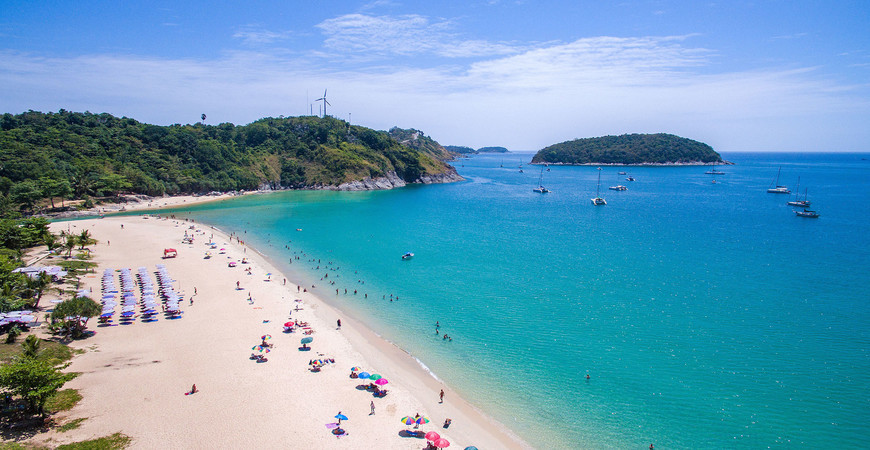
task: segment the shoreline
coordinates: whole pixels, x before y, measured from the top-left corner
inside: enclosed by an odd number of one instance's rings
[[[277,282],[266,282],[257,276],[245,281],[254,297],[259,308],[281,316],[232,326],[239,329],[230,334],[251,330],[247,340],[255,339],[266,323],[283,322],[284,318],[280,312],[293,296],[302,299],[303,311],[290,314],[303,316],[317,331],[313,346],[326,352],[336,359],[336,366],[323,370],[330,373],[331,379],[321,385],[309,385],[306,393],[319,401],[341,392],[331,408],[344,411],[359,421],[365,420],[361,407],[366,413],[371,395],[353,388],[356,380],[348,380],[347,373],[351,365],[363,365],[364,369],[378,370],[391,380],[387,387],[391,392],[386,398],[373,400],[378,404],[378,416],[369,416],[383,422],[378,425],[386,430],[359,430],[355,421],[349,422],[348,427],[352,435],[338,441],[355,447],[374,444],[384,448],[417,448],[426,442],[412,438],[397,437],[396,432],[402,429],[399,418],[419,412],[432,419],[432,423],[421,428],[427,431],[436,430],[459,448],[469,445],[491,448],[531,448],[510,430],[464,400],[425,369],[415,357],[396,345],[382,338],[372,330],[311,292],[297,294],[289,288],[299,279],[287,280],[290,284],[286,287]],[[238,314],[249,314],[251,305],[238,304],[239,292],[233,292],[233,278],[217,279],[216,274],[239,274],[243,269],[213,268],[204,267],[215,261],[198,258],[195,254],[205,250],[202,246],[203,238],[198,235],[197,242],[190,247],[180,246],[180,236],[168,237],[164,235],[178,234],[191,225],[214,236],[214,240],[234,256],[248,255],[246,248],[253,250],[248,257],[255,272],[272,274],[276,281],[285,275],[269,257],[248,244],[241,244],[222,231],[209,225],[177,219],[158,218],[139,215],[128,215],[63,223],[58,221],[52,224],[54,229],[71,227],[91,229],[94,237],[100,241],[96,246],[94,261],[100,264],[94,275],[89,275],[86,282],[97,293],[100,286],[95,285],[104,267],[110,267],[119,256],[133,270],[144,264],[152,271],[159,258],[155,255],[160,247],[173,244],[184,255],[174,260],[164,260],[174,278],[189,291],[191,283],[209,283],[224,285],[219,294],[200,284],[198,296],[206,294],[223,303],[222,307],[210,311],[209,320],[220,321],[223,313],[231,311]],[[147,437],[138,426],[130,430],[113,428],[118,422],[117,417],[104,422],[106,415],[91,403],[95,401],[103,407],[116,399],[122,408],[113,413],[126,417],[128,422],[137,421],[155,426],[165,419],[143,418],[147,413],[123,407],[127,400],[119,401],[124,395],[119,392],[107,397],[102,393],[117,387],[118,380],[103,380],[89,375],[94,372],[102,373],[101,377],[112,377],[101,368],[112,366],[125,356],[109,351],[115,347],[126,349],[136,346],[137,333],[148,333],[147,328],[157,327],[175,339],[201,339],[220,341],[225,339],[199,323],[195,331],[184,332],[190,315],[198,315],[199,299],[195,305],[185,306],[185,317],[180,320],[162,320],[156,324],[136,323],[127,327],[97,328],[93,322],[90,329],[98,331],[97,336],[78,342],[86,348],[97,347],[96,351],[90,351],[74,359],[70,370],[86,373],[69,384],[79,388],[86,399],[69,414],[90,417],[82,427],[83,432],[91,432],[85,438],[111,434],[117,431],[125,432],[134,438],[133,447],[148,447],[165,442],[166,436]],[[208,351],[214,357],[193,365],[186,364],[188,359],[202,359],[196,353],[178,356],[187,371],[221,372],[232,378],[259,378],[262,366],[247,360],[247,348],[222,348],[233,346],[219,343]],[[299,376],[309,378],[304,363],[309,357],[293,349],[288,352],[276,350],[269,354],[268,372],[276,376],[276,382],[288,374],[272,373],[278,365],[287,370],[287,365],[281,359],[295,360],[290,367]],[[321,446],[328,441],[331,447],[336,441],[330,434],[325,442],[323,425],[305,426],[291,434],[296,445],[304,441],[311,446]],[[150,231],[138,237],[137,246],[148,249],[155,254],[147,258],[135,254],[135,249],[119,250],[122,254],[113,256],[104,254],[119,248],[125,233],[147,227]],[[187,447],[199,447],[213,437],[207,432],[197,432],[195,428],[188,438],[174,437],[172,443]],[[146,349],[136,348],[136,354],[142,351],[141,358],[167,362],[172,356],[161,349],[153,358]],[[116,331],[133,334],[132,342],[105,341],[104,336]],[[236,423],[244,423],[247,418],[243,413],[241,417],[223,417],[218,421],[225,428],[234,430]],[[269,437],[261,442],[267,446],[282,443],[285,436],[280,433],[266,433]],[[294,405],[304,413],[306,417],[296,417],[299,422],[311,421],[306,402]],[[177,399],[162,399],[156,411],[172,408]],[[82,433],[69,432],[62,435],[53,435],[52,439],[73,440]],[[186,206],[191,204],[179,197],[158,209],[173,206]],[[242,408],[249,413],[258,413],[264,409],[270,410],[269,404],[260,404],[254,408]],[[355,408],[342,409],[341,402],[365,403]],[[443,429],[440,425],[447,416],[454,421],[450,429]],[[437,400],[440,388],[445,390],[445,404],[439,404]],[[245,433],[238,436],[223,436],[231,442],[240,442]],[[239,362],[227,360],[227,351],[244,360]],[[286,392],[270,392],[269,398],[281,398]],[[343,321],[340,331],[332,326],[339,317]],[[200,386],[201,391],[216,389],[203,382]],[[260,288],[267,288],[266,299],[261,300]],[[276,336],[276,341],[286,347],[283,336]],[[395,416],[388,421],[381,420],[381,414]],[[282,409],[272,410],[276,416],[282,417]],[[320,423],[332,415],[318,415]],[[225,401],[217,406],[219,410],[228,407]],[[203,201],[215,201],[223,198],[209,198]],[[318,374],[319,380],[324,380],[326,374]],[[110,358],[99,353],[114,353]],[[162,379],[168,382],[166,373],[162,373]],[[274,379],[268,377],[262,381],[268,383]],[[126,230],[122,231],[119,224],[125,224]],[[175,263],[184,261],[183,268]],[[116,241],[116,247],[112,247],[111,241]],[[272,329],[272,335],[281,335]],[[302,335],[293,333],[295,339]],[[188,388],[179,386],[175,390]],[[206,428],[214,422],[208,421]]]

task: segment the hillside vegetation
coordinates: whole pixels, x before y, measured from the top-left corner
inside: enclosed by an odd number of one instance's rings
[[[0,189],[5,204],[20,205],[25,211],[39,202],[113,195],[123,192],[157,195],[257,189],[265,185],[274,188],[306,188],[336,185],[369,177],[378,178],[394,171],[405,183],[417,182],[422,176],[453,172],[452,168],[438,158],[439,153],[421,151],[400,143],[385,132],[349,124],[336,118],[311,116],[261,119],[242,127],[227,123],[214,126],[201,124],[161,126],[146,124],[127,117],[120,118],[107,114],[77,113],[62,110],[56,113],[26,112],[18,115],[4,114],[0,120]]]
[[[549,146],[539,151],[532,159],[532,163],[575,164],[697,164],[718,162],[724,163],[720,155],[707,144],[674,135],[662,133],[658,134],[629,134],[617,136],[607,136],[572,140]]]

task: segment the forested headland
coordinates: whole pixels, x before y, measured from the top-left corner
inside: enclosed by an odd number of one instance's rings
[[[85,199],[131,193],[154,196],[258,189],[263,187],[296,189],[335,186],[352,181],[396,175],[408,184],[433,175],[455,174],[455,169],[439,159],[448,152],[419,150],[410,145],[404,145],[388,133],[350,124],[340,119],[315,116],[264,118],[246,125],[227,123],[159,126],[143,123],[131,118],[61,110],[55,114],[30,111],[15,115],[7,113],[0,116],[0,207],[31,212],[36,205],[52,206],[67,199]]]

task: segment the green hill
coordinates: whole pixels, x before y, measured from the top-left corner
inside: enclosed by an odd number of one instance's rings
[[[294,117],[266,118],[241,126],[225,123],[214,126],[201,124],[161,126],[146,124],[127,117],[118,118],[108,114],[77,113],[61,110],[56,113],[26,112],[18,115],[4,114],[0,119],[0,192],[4,205],[22,206],[27,211],[40,201],[114,195],[123,192],[157,195],[257,189],[266,186],[273,188],[312,188],[337,185],[367,178],[397,177],[408,183],[435,179],[442,175],[455,175],[455,170],[435,157],[400,143],[385,132],[357,126],[332,117]]]
[[[649,164],[653,165],[684,164],[727,163],[709,145],[689,139],[669,134],[629,134],[617,136],[607,136],[572,140],[549,146],[539,151],[532,159],[532,163],[573,164],[611,164],[632,165]]]
[[[457,146],[449,145],[444,147],[446,150],[452,153],[459,154],[473,154],[477,152],[477,151],[470,147],[464,146]]]
[[[508,149],[504,147],[496,146],[490,146],[488,147],[484,147],[477,149],[477,153],[504,153],[508,152]]]
[[[409,147],[434,158],[443,161],[452,159],[452,156],[448,150],[436,141],[431,138],[426,136],[423,132],[415,129],[403,129],[396,127],[392,127],[388,132],[391,137],[401,144]]]

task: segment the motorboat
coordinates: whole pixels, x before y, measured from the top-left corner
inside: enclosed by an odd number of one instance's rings
[[[409,252],[404,253],[401,258],[404,260],[410,259],[413,258],[414,254],[415,253]]]
[[[622,185],[617,185],[615,186],[610,186],[609,188],[610,190],[619,191],[627,191],[628,189],[626,186]]]
[[[800,217],[811,218],[819,218],[819,214],[815,211],[805,209],[801,211],[795,211],[795,214]]]

